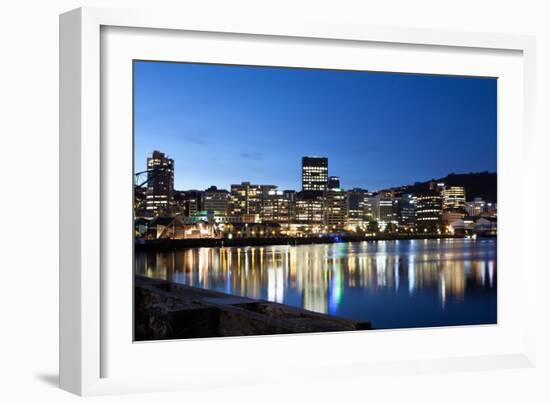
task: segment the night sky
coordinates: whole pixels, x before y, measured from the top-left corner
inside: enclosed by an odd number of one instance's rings
[[[340,176],[342,188],[361,187],[374,190],[442,177],[452,172],[461,173],[484,171],[496,172],[497,144],[497,79],[365,72],[151,62],[134,62],[135,136],[135,158],[136,172],[145,169],[147,155],[155,149],[165,152],[175,160],[175,189],[204,189],[212,185],[227,189],[233,183],[248,181],[257,184],[276,184],[281,189],[301,189],[301,157],[308,155],[321,155],[329,158],[329,175]]]

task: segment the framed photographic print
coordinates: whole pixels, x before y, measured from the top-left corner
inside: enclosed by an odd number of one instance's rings
[[[330,368],[338,368],[338,375],[449,370],[530,366],[533,358],[533,325],[529,315],[534,293],[535,258],[525,237],[534,223],[526,219],[530,203],[525,191],[534,165],[526,157],[532,148],[533,38],[521,36],[375,28],[314,23],[306,24],[203,20],[137,11],[81,9],[61,15],[61,201],[60,330],[62,387],[80,395],[214,386],[290,380],[294,373],[318,379]],[[322,348],[338,354],[318,354]]]

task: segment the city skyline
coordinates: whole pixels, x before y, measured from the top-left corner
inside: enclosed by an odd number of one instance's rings
[[[136,171],[144,170],[147,154],[156,149],[164,151],[175,160],[175,189],[205,189],[212,185],[228,190],[231,184],[247,181],[254,183],[276,184],[281,189],[301,189],[299,170],[301,156],[322,155],[330,158],[329,175],[340,177],[342,188],[365,188],[373,191],[443,177],[449,173],[496,171],[496,79],[483,78],[430,76],[360,72],[146,62],[136,62],[134,66],[135,104],[135,157]]]
[[[252,183],[260,185],[273,185],[280,191],[284,191],[286,190],[299,192],[303,191],[303,177],[300,173],[298,186],[295,188],[282,188],[279,184],[265,181],[263,182],[254,182],[245,178],[226,185],[221,185],[218,183],[211,183],[195,188],[179,188],[174,185],[174,191],[200,191],[202,192],[212,187],[216,187],[219,190],[229,191],[233,185],[239,185],[243,183]],[[351,188],[343,186],[339,186],[339,188],[346,190],[360,189],[375,193],[386,190],[393,189],[397,189],[404,186],[409,186],[418,183],[425,183],[434,180],[438,180],[441,178],[432,176],[431,178],[415,180],[413,182],[398,184],[386,188],[374,189],[359,186]],[[329,166],[327,178],[327,183],[332,178],[337,178],[340,183],[346,181],[341,176],[331,174],[330,165]],[[299,172],[302,173],[302,158],[325,158],[329,160],[331,159],[325,156],[315,156],[309,155],[301,157],[299,164]],[[152,157],[155,153],[159,152],[166,155],[166,157],[172,159],[170,153],[163,150],[153,150],[148,154],[148,158],[146,160]],[[476,174],[484,172],[449,172],[442,177],[452,174]],[[147,167],[145,163],[145,170],[139,172],[146,177]],[[177,177],[173,176],[174,183],[177,183]],[[177,161],[174,160],[174,165],[177,166]],[[485,171],[492,174],[497,172],[493,172]],[[177,173],[177,168],[173,170]]]

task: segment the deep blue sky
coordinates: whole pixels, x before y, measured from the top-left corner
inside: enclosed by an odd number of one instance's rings
[[[175,186],[178,190],[207,188],[212,185],[228,189],[230,184],[245,181],[261,184],[276,184],[281,189],[301,189],[301,156],[320,155],[329,157],[329,175],[340,176],[343,188],[361,187],[374,190],[442,177],[451,172],[496,171],[496,103],[497,79],[362,72],[148,62],[134,62],[135,127],[135,164],[138,171],[145,170],[146,156],[155,149],[168,153],[175,161]]]

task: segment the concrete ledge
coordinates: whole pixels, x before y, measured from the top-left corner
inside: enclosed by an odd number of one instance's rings
[[[372,328],[370,322],[361,322],[309,311],[282,304],[232,295],[135,275],[135,341],[237,336],[342,331],[367,330]]]

